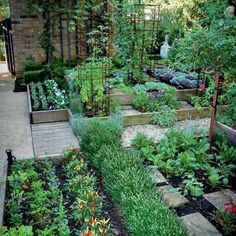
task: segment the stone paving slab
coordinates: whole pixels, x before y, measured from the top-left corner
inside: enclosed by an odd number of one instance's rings
[[[160,184],[167,183],[167,182],[166,178],[162,175],[156,167],[151,166],[147,166],[147,170],[148,169],[155,184]]]
[[[214,192],[213,193],[205,194],[203,197],[207,200],[218,209],[223,209],[226,202],[230,201],[231,200],[236,199],[236,194],[232,191],[230,189],[226,189],[226,190]]]
[[[220,236],[222,235],[208,220],[199,213],[195,213],[187,215],[181,217],[181,219],[189,232],[189,235],[194,236]]]
[[[15,93],[13,92],[14,86],[14,78],[9,75],[0,75],[0,159],[6,158],[5,149],[13,149],[13,153],[18,159],[27,158],[31,158],[33,155],[33,150],[31,133],[31,129],[29,117],[29,113],[27,104],[27,95],[25,92]]]
[[[172,207],[176,208],[184,205],[188,203],[189,202],[184,196],[179,193],[170,192],[171,189],[173,189],[173,186],[171,185],[166,185],[164,186],[158,187],[158,189],[161,193],[163,195],[162,197],[165,202]]]

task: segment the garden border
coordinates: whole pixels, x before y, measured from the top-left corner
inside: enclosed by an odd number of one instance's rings
[[[137,113],[125,115],[123,117],[124,125],[125,127],[137,125],[143,125],[150,124],[151,122],[151,118],[153,114],[157,114],[160,112],[148,112],[144,113]],[[176,116],[178,121],[189,119],[208,118],[210,117],[211,109],[209,108],[202,108],[201,111],[199,111],[195,108],[188,108],[190,109],[186,109],[176,110]],[[69,118],[70,124],[73,116],[73,115],[70,110],[68,110]],[[104,117],[101,117],[101,119],[106,120],[110,117],[108,116]],[[222,110],[226,107],[225,106],[221,106],[217,109]],[[95,119],[93,118],[87,118],[90,119]]]
[[[30,116],[30,120],[32,124],[44,123],[53,122],[64,121],[68,121],[69,117],[68,116],[68,110],[66,109],[51,110],[39,111],[32,111],[32,108],[31,99],[29,85],[27,85],[27,93],[29,112]]]
[[[222,132],[226,134],[227,139],[230,145],[235,146],[236,148],[236,130],[222,123],[217,121],[216,123],[216,127]]]
[[[137,96],[135,93],[124,93],[120,91],[117,89],[113,89],[110,94],[110,96],[111,100],[115,101],[119,101],[120,105],[131,105],[133,101]],[[189,101],[191,95],[197,95],[201,96],[202,95],[202,91],[201,90],[193,89],[186,89],[178,90],[177,88],[176,92],[176,96],[177,100],[182,101]]]

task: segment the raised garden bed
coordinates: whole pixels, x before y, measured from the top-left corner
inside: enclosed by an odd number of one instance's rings
[[[132,101],[138,96],[134,93],[124,93],[116,89],[113,89],[111,92],[111,99],[114,101],[118,101],[120,105],[130,105],[134,102]],[[190,101],[190,96],[193,95],[199,95],[203,92],[201,90],[191,89],[185,89],[181,90],[177,90],[176,93],[176,99],[180,101]]]
[[[236,150],[223,143],[220,137],[216,138],[217,140],[216,145],[210,150],[206,138],[200,138],[193,134],[176,130],[171,130],[159,144],[154,144],[152,140],[140,134],[134,139],[133,143],[137,150],[139,150],[144,164],[149,170],[153,180],[159,190],[163,195],[163,199],[171,206],[176,209],[177,214],[182,217],[191,214],[199,213],[210,221],[220,231],[226,235],[234,235],[235,229],[232,228],[234,223],[229,220],[221,218],[222,211],[227,211],[227,205],[236,205],[230,201],[236,201],[236,196],[235,192],[236,188],[235,182],[236,178],[235,171],[235,158]],[[230,224],[232,232],[227,231],[226,223]]]
[[[74,149],[70,149],[65,151],[63,158],[49,158],[37,160],[36,159],[19,161],[15,162],[9,169],[9,174],[7,184],[7,189],[5,205],[4,226],[8,227],[9,233],[14,229],[21,230],[26,230],[29,235],[91,235],[88,233],[94,233],[94,235],[112,235],[115,231],[119,235],[127,235],[121,215],[115,207],[110,199],[106,197],[101,179],[96,178],[93,168],[89,165],[78,150]],[[3,228],[1,232],[8,229]],[[0,215],[2,221],[3,215]]]
[[[225,134],[230,145],[236,146],[236,130],[226,125],[219,122],[216,122],[216,126],[218,129],[219,130]]]
[[[124,114],[123,117],[124,126],[127,127],[129,126],[140,125],[150,124],[151,122],[151,118],[153,114],[158,114],[158,112],[148,112],[144,113],[138,112],[133,112],[133,114]],[[180,121],[188,119],[193,119],[206,118],[210,117],[210,109],[208,108],[202,108],[201,112],[194,108],[190,108],[186,109],[176,110],[176,117],[178,121]],[[68,110],[69,118],[70,122],[72,119],[73,115],[70,110]],[[225,106],[221,106],[220,108],[219,106],[219,110],[223,110]],[[106,116],[108,117],[102,117],[100,118],[106,120],[110,117]],[[88,118],[91,119],[95,119],[93,118]]]
[[[66,121],[69,119],[68,116],[68,109],[47,110],[41,111],[33,111],[32,108],[32,103],[30,90],[29,85],[27,85],[27,89],[28,103],[30,117],[31,123],[35,124],[40,123],[55,122],[62,121]]]

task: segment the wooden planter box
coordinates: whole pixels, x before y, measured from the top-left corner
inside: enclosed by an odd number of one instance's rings
[[[137,95],[134,93],[123,93],[116,89],[114,89],[111,93],[110,95],[112,100],[114,101],[118,101],[120,104],[121,105],[131,105],[133,101],[136,97]],[[200,95],[203,93],[199,90],[193,89],[184,89],[182,90],[177,90],[176,96],[177,100],[182,101],[189,101],[191,95]]]
[[[219,122],[216,122],[216,126],[221,132],[225,133],[228,140],[229,144],[236,147],[236,130],[230,127]]]
[[[69,120],[68,113],[68,109],[49,110],[41,111],[32,111],[31,97],[30,92],[29,85],[27,85],[27,93],[29,110],[30,118],[32,124],[42,123],[55,122],[63,121],[67,121]]]
[[[191,109],[186,109],[176,110],[176,116],[178,121],[180,121],[188,119],[195,120],[193,119],[205,118],[209,118],[211,113],[211,109],[207,108],[204,108],[200,111],[194,108],[189,108]],[[143,125],[150,124],[151,122],[151,116],[156,113],[157,114],[159,113],[157,112],[148,112],[144,113],[135,113],[133,114],[123,115],[124,126],[126,127],[130,126],[139,125]],[[69,119],[71,123],[71,121],[73,116],[69,109],[68,114],[69,112]],[[106,120],[109,118],[108,116],[106,117],[101,117],[101,119]],[[222,106],[218,108],[220,110],[224,109],[224,106]],[[90,119],[95,119],[93,118],[87,118]]]

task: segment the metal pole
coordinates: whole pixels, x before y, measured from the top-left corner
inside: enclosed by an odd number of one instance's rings
[[[70,25],[70,0],[66,0],[66,17],[67,33],[67,43],[68,59],[68,66],[71,67],[71,52],[70,43],[71,45],[70,40],[70,29],[69,31]]]

